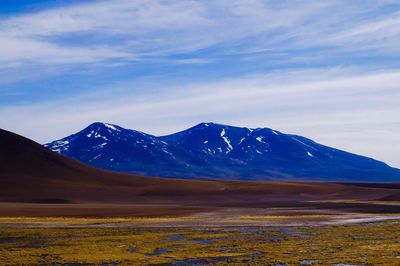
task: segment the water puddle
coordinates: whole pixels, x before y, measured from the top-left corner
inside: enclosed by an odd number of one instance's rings
[[[223,253],[233,252],[232,251],[232,249],[230,247],[222,246],[220,248],[220,252]]]
[[[332,221],[326,224],[338,224],[343,223],[343,224],[362,223],[374,223],[389,220],[400,219],[400,216],[386,216],[381,215],[381,216],[362,217],[358,218],[342,219],[341,219],[334,221]],[[351,265],[349,264],[341,264],[344,265]]]
[[[144,255],[151,257],[158,256],[169,252],[168,249],[164,248],[156,248],[153,253],[147,253]]]
[[[311,237],[311,235],[307,233],[293,230],[294,229],[286,228],[285,228],[280,230],[283,234],[290,236],[296,236],[303,237],[308,238],[306,237]]]
[[[301,265],[312,265],[318,262],[317,260],[309,259],[303,259],[305,260],[300,260],[299,263]]]
[[[205,239],[192,239],[194,240],[189,240],[192,242],[202,244],[213,244],[214,242],[213,240]]]
[[[310,234],[298,231],[293,230],[295,229],[289,228],[242,228],[238,230],[240,232],[253,235],[253,236],[258,237],[264,238],[268,241],[275,242],[279,242],[284,240],[286,238],[283,236],[294,236],[303,237],[307,238],[312,236]],[[270,235],[269,233],[274,233]],[[275,234],[277,233],[278,235]]]
[[[137,252],[137,250],[138,250],[136,246],[134,246],[130,248],[129,247],[128,252],[133,253]]]
[[[263,255],[263,252],[260,251],[256,251],[250,255],[252,258],[255,258],[260,256]]]
[[[31,243],[25,246],[25,248],[44,248],[48,247],[48,245],[44,243],[38,242],[34,242],[32,243]]]
[[[4,244],[14,242],[17,240],[10,238],[0,238],[0,244]]]
[[[208,265],[222,262],[223,263],[228,263],[229,261],[229,257],[215,257],[211,258],[199,258],[180,260],[174,261],[170,264],[173,265],[186,265],[197,266]]]
[[[201,244],[213,244],[215,240],[205,239],[189,239],[188,241]],[[180,234],[177,234],[173,235],[169,235],[168,237],[168,241],[181,241],[185,239],[185,236]]]
[[[171,241],[182,241],[184,239],[184,235],[176,234],[174,235],[172,235],[168,236],[168,240]]]
[[[238,230],[240,231],[238,232],[245,233],[253,233],[264,229],[247,228],[242,228]]]
[[[279,242],[284,240],[284,238],[282,237],[270,237],[267,239],[271,242]]]

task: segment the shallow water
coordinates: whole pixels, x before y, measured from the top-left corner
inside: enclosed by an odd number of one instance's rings
[[[0,240],[0,244],[7,243],[15,242],[17,240],[10,238],[1,238]]]
[[[148,253],[144,255],[151,257],[154,256],[158,256],[162,254],[168,253],[169,251],[168,249],[164,248],[159,248],[155,249],[153,253]]]
[[[137,252],[137,248],[138,247],[134,246],[130,248],[129,247],[128,252],[133,253]]]
[[[31,243],[25,246],[25,248],[44,248],[48,247],[48,245],[44,243],[36,242],[32,242],[34,243]]]
[[[195,240],[190,240],[191,242],[203,244],[213,244],[214,242],[213,240],[205,239],[193,239]]]
[[[400,219],[400,216],[384,216],[380,215],[382,216],[374,216],[362,218],[357,218],[345,219],[339,221],[342,223],[366,223],[383,221],[387,220],[396,219]],[[329,222],[334,224],[335,222],[335,221],[333,222]],[[345,265],[350,265],[348,264],[342,264]]]
[[[174,234],[176,235],[172,235],[168,236],[168,240],[173,241],[180,241],[184,239],[184,235],[178,234]]]
[[[303,259],[305,260],[300,260],[299,263],[301,265],[312,265],[318,262],[317,260],[309,259]]]
[[[227,263],[229,262],[229,258],[227,257],[214,257],[212,258],[199,258],[180,260],[174,261],[170,264],[175,265],[188,265],[195,266],[208,265],[210,264],[222,262]]]

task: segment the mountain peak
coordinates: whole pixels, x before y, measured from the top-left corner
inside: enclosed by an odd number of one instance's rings
[[[109,170],[165,177],[196,178],[204,177],[211,178],[258,180],[272,179],[350,181],[387,181],[400,180],[400,170],[392,168],[381,162],[372,159],[325,146],[304,137],[286,134],[269,128],[254,128],[238,127],[211,122],[204,122],[182,131],[165,136],[158,137],[138,131],[127,129],[109,123],[95,122],[80,132],[45,145],[50,149],[93,166]]]
[[[124,128],[122,128],[119,126],[113,124],[102,122],[95,122],[86,127],[86,129],[93,129],[98,128],[96,129],[102,128],[106,128],[110,130],[117,131],[119,131]]]
[[[226,124],[213,122],[202,122],[198,124],[186,130],[188,130],[198,128],[231,128],[242,129],[246,129],[250,131],[255,130],[252,128],[242,127],[238,126],[234,126]],[[186,131],[185,129],[184,131]]]
[[[201,128],[216,127],[223,127],[227,125],[225,125],[213,122],[202,122],[188,129],[195,128]]]

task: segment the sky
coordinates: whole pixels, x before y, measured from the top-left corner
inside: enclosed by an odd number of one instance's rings
[[[102,121],[157,135],[169,134],[195,125],[201,122],[213,122],[250,127],[268,127],[287,133],[302,135],[320,143],[378,159],[400,168],[400,1],[382,0],[273,1],[263,0],[167,0],[111,0],[103,1],[68,0],[0,1],[0,128],[13,131],[43,144],[76,132],[93,122]]]

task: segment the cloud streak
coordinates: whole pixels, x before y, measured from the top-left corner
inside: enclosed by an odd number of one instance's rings
[[[299,1],[281,2],[254,0],[245,2],[241,1],[148,1],[140,0],[136,1],[119,0],[115,1],[98,1],[64,7],[60,7],[29,14],[0,19],[0,62],[8,66],[26,64],[90,64],[95,62],[124,61],[140,61],[179,54],[187,54],[214,47],[222,47],[218,54],[247,54],[263,52],[274,53],[302,48],[329,47],[341,50],[355,50],[366,49],[370,51],[382,53],[382,48],[399,49],[397,44],[400,40],[399,12],[391,11],[375,14],[374,12],[384,5],[377,1],[372,1],[354,8],[358,1],[335,1],[323,2]]]
[[[78,98],[49,103],[26,106],[0,108],[2,115],[0,121],[1,125],[15,125],[9,128],[42,142],[48,141],[68,134],[98,120],[110,122],[156,134],[166,134],[195,124],[201,121],[212,121],[254,127],[270,127],[287,132],[308,136],[327,144],[379,158],[398,165],[398,151],[400,147],[392,141],[398,139],[394,133],[400,131],[400,124],[397,118],[400,114],[400,107],[398,103],[400,92],[396,84],[400,84],[400,71],[374,73],[360,73],[357,69],[334,69],[318,69],[302,71],[279,72],[199,84],[189,84],[153,93],[138,95],[125,90],[123,98],[115,97],[89,102],[93,95],[83,96]],[[58,127],[58,122],[69,125]],[[366,145],[366,140],[377,145]],[[12,121],[20,121],[17,125]]]
[[[400,34],[400,3],[393,1],[338,0],[334,1],[193,0],[181,1],[114,0],[110,1],[89,1],[0,17],[0,126],[18,132],[41,142],[45,142],[73,132],[94,121],[106,121],[156,134],[166,134],[192,125],[201,121],[214,121],[253,127],[266,126],[311,137],[323,143],[378,158],[399,166],[400,139],[395,133],[399,131],[400,74],[399,70]]]

